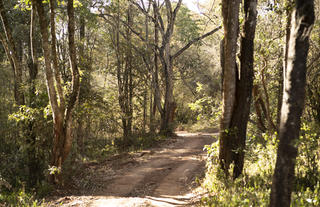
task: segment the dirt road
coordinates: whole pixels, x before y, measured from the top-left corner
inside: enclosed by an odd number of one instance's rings
[[[178,132],[178,136],[174,142],[165,146],[147,151],[141,152],[132,157],[125,159],[112,178],[100,179],[106,184],[101,188],[90,195],[74,196],[66,197],[55,202],[66,206],[80,206],[103,207],[136,207],[159,206],[163,207],[182,206],[192,206],[195,196],[191,191],[196,185],[195,181],[196,177],[202,177],[204,172],[205,164],[204,160],[205,154],[203,150],[204,145],[211,144],[214,140],[212,137],[213,134],[206,134],[200,133],[195,134]],[[105,175],[97,173],[97,177]]]

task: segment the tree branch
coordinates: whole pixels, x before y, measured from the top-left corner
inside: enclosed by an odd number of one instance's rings
[[[218,27],[207,33],[203,35],[192,40],[182,48],[175,53],[172,57],[172,59],[174,59],[180,55],[187,49],[191,46],[198,41],[199,41],[213,34],[218,31],[223,27],[221,26]]]
[[[156,18],[154,18],[155,20],[154,22],[159,29],[162,35],[163,36],[164,36],[164,32],[165,28],[164,27],[164,23],[160,13],[158,4],[154,1],[153,3],[154,13],[156,14]]]

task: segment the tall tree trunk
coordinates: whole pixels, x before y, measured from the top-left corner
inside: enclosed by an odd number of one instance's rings
[[[119,99],[119,103],[121,111],[121,117],[123,132],[123,146],[124,148],[130,144],[129,138],[132,133],[133,104],[132,102],[133,96],[133,74],[132,67],[133,67],[132,63],[133,59],[132,54],[132,36],[131,31],[128,27],[124,35],[126,43],[125,49],[126,51],[124,59],[121,57],[121,53],[120,34],[121,34],[120,27],[120,6],[118,0],[118,9],[116,18],[115,29],[115,34],[114,32],[115,37],[113,43],[116,51],[117,61],[117,74]],[[127,14],[127,23],[129,27],[132,27],[133,22],[132,9],[132,5],[128,3]]]
[[[51,51],[50,53],[49,34],[48,30],[49,26],[49,23],[46,17],[43,2],[40,0],[32,0],[32,4],[36,9],[38,14],[39,20],[43,51],[44,55],[46,80],[49,99],[53,115],[53,123],[54,133],[51,166],[60,170],[61,172],[62,165],[66,159],[71,149],[73,136],[72,135],[72,116],[73,110],[78,98],[80,86],[80,82],[79,71],[77,67],[76,53],[74,37],[75,27],[74,13],[73,0],[68,0],[67,8],[68,20],[68,28],[69,50],[70,62],[72,78],[71,92],[68,95],[68,102],[65,109],[65,100],[60,90],[61,84],[59,77],[59,73],[56,60],[57,57],[55,51],[56,50],[55,43],[55,32],[54,28],[51,28]],[[61,181],[60,173],[53,173],[50,180],[55,183],[60,183]],[[51,1],[50,5],[51,7],[51,26],[55,27],[54,22],[54,5],[55,1]],[[51,67],[51,63],[53,63],[53,68]],[[60,101],[58,101],[58,93],[59,97]],[[57,93],[56,87],[58,91]]]
[[[183,0],[179,0],[174,10],[172,8],[170,0],[165,0],[165,4],[167,13],[167,18],[168,24],[165,30],[163,26],[159,28],[162,35],[162,44],[159,55],[162,65],[165,82],[165,88],[164,105],[163,110],[161,116],[160,133],[164,134],[169,135],[173,134],[173,115],[175,112],[175,107],[176,105],[174,100],[173,91],[174,86],[173,79],[174,74],[173,73],[173,63],[174,55],[171,54],[171,41],[174,29],[174,25],[176,18],[177,12],[179,11],[182,1]],[[156,12],[158,13],[157,16],[161,25],[163,25],[163,21],[159,13],[159,9],[157,7]]]
[[[14,78],[14,94],[15,100],[17,105],[25,105],[24,94],[22,90],[22,70],[23,72],[21,61],[17,49],[18,46],[15,44],[14,39],[12,35],[12,28],[10,28],[10,25],[5,12],[6,11],[3,2],[3,0],[0,0],[0,16],[4,32],[4,36],[1,37],[1,41],[3,42],[7,56],[10,61],[11,65],[13,66]]]
[[[224,54],[224,61],[222,66],[223,72],[223,84],[222,88],[223,92],[223,105],[221,121],[220,126],[220,135],[219,142],[220,140],[219,158],[221,167],[228,175],[228,170],[230,165],[232,161],[232,140],[232,133],[231,125],[232,113],[233,113],[236,95],[236,60],[237,40],[239,29],[239,10],[240,0],[222,0],[222,11],[224,31],[224,46],[223,50]]]
[[[251,102],[253,82],[254,72],[254,41],[256,24],[257,8],[257,0],[244,0],[244,18],[243,33],[241,36],[240,61],[240,77],[237,77],[236,84],[236,97],[234,109],[232,116],[231,125],[231,129],[234,130],[234,140],[230,140],[233,144],[232,154],[232,159],[235,165],[233,171],[233,177],[236,178],[242,173],[244,161],[246,134],[247,128],[247,124],[249,117]]]
[[[291,15],[293,3],[292,0],[287,0],[289,1],[286,1],[286,25],[285,29],[286,34],[285,39],[284,56],[283,61],[283,66],[280,68],[279,73],[279,86],[277,112],[277,123],[278,135],[279,133],[280,126],[281,110],[283,94],[283,84],[284,78],[283,80],[284,75],[284,71],[286,71],[288,56],[288,50],[290,35],[290,31]]]
[[[79,105],[81,105],[84,103],[86,96],[88,93],[87,89],[90,88],[90,79],[87,74],[89,74],[90,70],[91,67],[89,66],[85,51],[85,39],[86,25],[85,18],[83,14],[80,14],[79,29],[80,44],[79,45],[79,67],[83,69],[84,69],[86,74],[82,77],[81,85],[79,95]],[[85,132],[83,120],[87,114],[81,114],[80,118],[78,118],[77,137],[77,142],[78,150],[79,148],[81,155],[84,151],[84,147]]]
[[[144,133],[146,132],[147,118],[147,111],[148,93],[147,88],[145,88],[143,94],[143,121],[142,132]],[[145,85],[146,86],[148,86],[148,82],[146,80]]]
[[[69,58],[71,67],[72,79],[71,93],[68,98],[69,98],[68,105],[66,109],[66,122],[65,120],[66,127],[65,125],[66,133],[66,139],[64,143],[64,148],[63,159],[64,161],[67,157],[71,149],[73,136],[72,135],[72,114],[77,101],[78,101],[79,94],[80,88],[80,76],[78,66],[77,55],[75,43],[75,22],[74,5],[73,7],[74,1],[72,0],[68,0],[67,8],[68,20],[68,38],[69,54]]]
[[[128,110],[127,114],[128,120],[128,126],[129,134],[132,134],[132,130],[133,112],[133,95],[134,91],[133,80],[133,64],[132,45],[132,33],[130,29],[128,27],[127,34],[128,48],[127,52],[128,52],[127,56],[128,84]],[[133,25],[133,21],[132,4],[129,3],[128,8],[127,14],[128,16],[128,24],[131,28]]]
[[[160,95],[159,84],[159,76],[158,78],[159,72],[158,57],[157,48],[154,48],[154,72],[152,76],[153,91],[154,95],[153,106],[151,115],[152,119],[151,127],[150,130],[151,132],[155,132],[155,125],[156,111],[157,107],[161,115],[162,113],[162,108],[160,99],[161,99]],[[159,27],[157,23],[155,23],[154,26],[154,43],[156,47],[158,46],[159,42]],[[158,14],[159,13],[155,12],[157,8],[157,4],[154,0],[153,5],[154,15],[154,19],[158,19]]]
[[[29,104],[28,102],[29,107],[33,108],[37,107],[36,104],[36,84],[35,82],[37,77],[38,71],[38,64],[37,60],[38,56],[36,53],[37,49],[34,46],[37,44],[34,44],[34,31],[35,11],[33,6],[31,10],[30,27],[30,35],[28,47],[29,55],[28,59],[29,77]],[[41,175],[39,161],[37,157],[36,140],[36,134],[33,128],[35,123],[31,120],[28,124],[26,131],[26,141],[28,148],[28,155],[29,177],[30,175],[29,184],[31,186],[35,186],[39,180]]]
[[[175,104],[173,94],[173,72],[172,61],[170,56],[171,52],[170,44],[171,38],[172,33],[171,33],[166,41],[168,43],[164,45],[164,49],[162,52],[161,59],[164,73],[165,85],[165,95],[163,112],[161,115],[161,122],[160,131],[162,134],[171,135],[173,132],[173,128],[172,124],[171,114],[174,113],[173,108]]]
[[[299,137],[301,117],[304,107],[306,76],[306,65],[309,47],[309,39],[315,17],[314,14],[314,0],[295,0],[295,7],[292,14],[290,38],[288,48],[288,56],[284,80],[284,87],[281,114],[280,130],[279,139],[280,139],[277,154],[277,159],[272,183],[272,187],[270,197],[270,207],[290,207],[292,187],[293,189],[295,163],[297,154],[297,141]]]
[[[64,111],[65,109],[65,103],[61,81],[60,73],[59,70],[58,59],[56,35],[55,16],[55,14],[56,0],[51,0],[50,3],[50,20],[51,40],[51,52],[52,58],[51,56],[52,61],[52,65],[54,74],[54,78],[56,83],[57,93],[59,100],[59,107],[60,111]]]
[[[273,121],[272,113],[271,112],[270,101],[269,94],[267,89],[266,74],[267,63],[264,59],[264,66],[262,67],[261,74],[261,78],[262,86],[265,98],[265,105],[266,113],[266,117],[268,124],[268,126],[267,124],[270,133],[272,134],[277,131],[277,128]]]
[[[62,164],[62,160],[55,162],[57,155],[57,150],[61,147],[59,140],[64,139],[63,134],[63,114],[60,110],[58,105],[56,89],[55,88],[54,76],[53,71],[51,67],[51,57],[49,39],[49,34],[48,30],[49,26],[49,23],[46,17],[42,1],[37,0],[33,0],[32,3],[36,9],[38,14],[42,41],[42,45],[45,63],[46,84],[50,103],[52,109],[53,117],[53,122],[54,134],[53,145],[52,158],[51,165],[59,169],[61,168]],[[55,178],[58,174],[54,174],[51,178],[53,182],[59,182]]]

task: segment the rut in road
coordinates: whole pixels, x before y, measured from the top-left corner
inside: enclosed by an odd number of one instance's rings
[[[99,163],[89,168],[93,179],[90,184],[98,187],[93,191],[82,189],[80,193],[72,193],[67,196],[54,199],[48,206],[77,207],[162,207],[185,206],[192,206],[194,199],[197,195],[192,192],[196,185],[194,181],[196,177],[203,177],[205,169],[205,158],[206,152],[202,150],[204,146],[216,141],[213,137],[218,134],[214,134],[178,132],[176,137],[167,141],[160,147],[134,154],[133,156],[118,157],[116,156],[106,163]],[[112,164],[116,164],[112,171],[104,171],[105,168],[109,169]],[[81,181],[81,175],[78,179]]]
[[[179,137],[176,143],[168,148],[163,148],[151,155],[142,163],[129,169],[120,177],[116,179],[105,189],[98,193],[98,197],[88,204],[88,206],[110,206],[114,207],[135,206],[185,206],[190,204],[191,196],[186,194],[191,190],[187,187],[194,181],[195,177],[203,174],[205,166],[204,158],[205,154],[203,150],[204,145],[211,144],[214,140],[210,134],[202,134],[178,133]]]

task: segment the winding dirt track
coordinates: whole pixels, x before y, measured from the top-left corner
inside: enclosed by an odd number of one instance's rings
[[[103,189],[93,195],[88,199],[80,198],[61,206],[80,206],[103,207],[150,207],[157,206],[161,207],[184,206],[192,206],[192,201],[195,197],[192,193],[192,185],[194,188],[194,181],[196,177],[200,177],[204,174],[205,164],[204,159],[205,153],[203,150],[204,145],[210,144],[214,141],[213,134],[209,134],[199,133],[195,134],[178,132],[178,137],[176,142],[170,145],[155,150],[150,153],[143,155],[144,159],[139,161],[138,164],[127,166],[121,175],[117,177]]]

